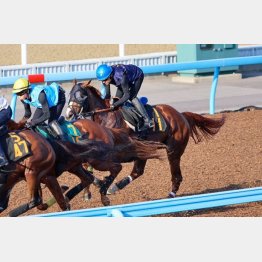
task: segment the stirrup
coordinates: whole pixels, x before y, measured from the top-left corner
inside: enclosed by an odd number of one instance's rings
[[[150,121],[146,122],[143,123],[145,124],[141,127],[141,131],[142,130],[150,129],[154,127],[154,122]]]
[[[154,122],[152,121],[149,122],[145,125],[148,125],[149,128],[153,128],[154,126]]]

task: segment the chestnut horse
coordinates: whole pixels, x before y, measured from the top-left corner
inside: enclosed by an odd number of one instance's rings
[[[146,137],[147,140],[162,142],[167,146],[167,152],[171,174],[172,188],[169,197],[175,197],[182,181],[182,175],[180,165],[181,158],[191,136],[196,144],[203,140],[203,138],[207,139],[212,137],[219,132],[225,121],[224,115],[220,118],[203,116],[199,114],[191,112],[185,112],[181,113],[171,106],[164,104],[159,104],[154,106],[158,113],[163,116],[166,124],[166,127],[164,131],[149,131]],[[124,119],[120,108],[112,112],[109,108],[108,101],[101,98],[101,94],[97,89],[90,85],[91,81],[80,83],[74,81],[74,85],[71,90],[68,106],[66,113],[67,119],[72,117],[81,118],[92,115],[93,120],[97,123],[109,128],[125,128],[131,137],[137,136],[137,134]],[[144,171],[147,160],[137,160],[130,175],[124,178],[109,189],[109,193],[114,193],[119,190],[122,189],[132,181],[141,176],[144,172]],[[86,98],[84,104],[80,104],[76,99],[74,91],[80,87],[81,95]]]
[[[122,167],[121,164],[139,159],[160,159],[162,155],[155,151],[164,147],[162,144],[150,143],[145,143],[131,139],[123,132],[117,130],[119,140],[122,139],[122,143],[118,143],[117,145],[95,140],[84,140],[81,144],[77,144],[65,141],[48,141],[33,131],[25,130],[18,133],[22,135],[24,132],[32,134],[36,139],[32,142],[36,145],[39,141],[39,150],[42,149],[42,143],[52,154],[54,163],[51,163],[48,157],[44,154],[45,161],[40,161],[39,168],[46,170],[45,174],[50,174],[53,179],[52,182],[58,184],[56,178],[60,176],[65,170],[74,174],[80,178],[81,183],[70,191],[69,201],[84,188],[88,189],[94,180],[94,176],[84,169],[81,164],[87,162],[92,165],[95,169],[102,171],[109,171],[113,174],[120,172]],[[39,186],[40,182],[47,185],[62,210],[66,210],[62,205],[62,201],[59,197],[63,196],[60,186],[54,190],[42,177],[38,177],[36,170],[31,176],[35,179],[31,181],[26,180],[29,187],[34,185],[35,195],[41,191]],[[25,177],[27,178],[27,174],[23,175],[22,171],[18,174],[9,173],[7,176],[7,183],[2,185],[2,196],[9,196],[12,188],[16,183]],[[30,209],[37,205],[37,209],[44,210],[48,208],[47,203],[43,204],[40,197],[37,195],[39,200],[37,204],[23,205],[16,209],[12,214],[20,215]],[[111,203],[106,195],[107,187],[105,189],[103,184],[100,190],[101,196],[101,200],[104,205],[108,205]],[[9,123],[9,130],[20,129],[26,124],[23,122],[15,123],[12,119]],[[38,151],[32,147],[32,156],[37,155]],[[2,211],[8,207],[3,205]],[[114,138],[107,136],[107,140]],[[29,161],[32,159],[28,158],[24,161]],[[90,194],[89,189],[85,194]],[[42,165],[44,162],[48,168]],[[27,141],[31,143],[32,140]],[[43,154],[46,152],[43,150]]]
[[[39,191],[40,182],[45,184],[56,199],[61,209],[64,210],[70,209],[64,197],[56,177],[54,168],[56,160],[56,155],[51,145],[40,135],[30,130],[23,130],[11,134],[14,139],[18,142],[16,150],[21,146],[21,150],[25,149],[27,151],[31,151],[30,155],[17,162],[11,162],[5,169],[0,171],[1,182],[0,183],[0,213],[7,208],[11,191],[15,185],[17,183],[22,180],[26,181],[28,189],[29,200],[27,206],[28,210],[43,203]],[[24,141],[25,139],[30,145],[30,150]]]

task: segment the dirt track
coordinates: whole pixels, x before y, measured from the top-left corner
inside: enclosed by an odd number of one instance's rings
[[[191,139],[182,158],[181,168],[184,179],[177,196],[181,196],[230,190],[253,187],[258,187],[262,186],[262,142],[260,130],[262,129],[262,110],[255,111],[228,113],[226,115],[226,122],[217,135],[211,140],[202,142],[196,146]],[[152,200],[165,198],[169,192],[171,184],[170,179],[169,168],[167,160],[159,161],[150,160],[147,165],[144,175],[121,191],[115,195],[110,197],[112,205]],[[262,202],[211,209],[170,214],[165,216],[208,216],[213,217],[224,216],[255,217],[262,216]],[[11,193],[9,208],[0,215],[5,217],[9,211],[21,204],[27,202],[26,187],[25,182],[20,182]],[[81,209],[102,206],[97,189],[92,186],[93,199],[89,202],[82,201],[82,193],[77,196],[71,203],[72,209]],[[79,182],[77,178],[65,172],[59,179],[60,183],[73,186]],[[126,176],[131,170],[132,164],[125,164],[119,178]],[[60,211],[58,205],[56,204],[47,211],[54,212]],[[35,208],[24,215],[41,213]],[[95,175],[99,177],[108,174],[95,171]],[[46,199],[51,195],[44,189],[44,198]]]

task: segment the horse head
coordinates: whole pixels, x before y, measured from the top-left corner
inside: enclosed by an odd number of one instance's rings
[[[76,79],[73,82],[73,86],[69,94],[69,98],[68,105],[66,112],[66,119],[72,119],[72,117],[77,115],[82,114],[93,111],[97,109],[101,109],[106,108],[108,107],[105,100],[101,97],[101,94],[94,86],[90,85],[91,81],[92,80],[77,83]]]

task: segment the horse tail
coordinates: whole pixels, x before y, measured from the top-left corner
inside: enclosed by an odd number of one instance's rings
[[[166,149],[165,145],[159,142],[149,141],[141,141],[134,139],[129,139],[125,143],[121,144],[117,144],[113,146],[107,144],[102,141],[88,140],[83,142],[83,144],[61,143],[59,143],[64,149],[67,153],[71,153],[75,159],[82,157],[88,161],[92,160],[105,161],[109,161],[117,163],[125,163],[133,161],[139,159],[143,160],[152,159],[163,159],[165,154],[156,150]]]
[[[225,121],[225,116],[223,115],[219,118],[214,118],[206,117],[202,115],[190,112],[183,112],[182,114],[187,120],[189,124],[190,128],[191,136],[196,144],[202,141],[204,139],[202,138],[208,139],[212,138],[215,134],[217,134],[221,127],[224,125]]]
[[[164,159],[166,151],[160,151],[158,150],[165,149],[165,150],[168,148],[163,143],[152,141],[141,140],[134,138],[132,138],[130,144],[125,145],[126,149],[125,148],[125,153],[126,154],[121,153],[121,147],[117,148],[117,150],[120,150],[120,153],[127,159],[125,160],[130,160],[127,162],[133,161],[138,159],[140,160],[157,159],[161,160]]]

